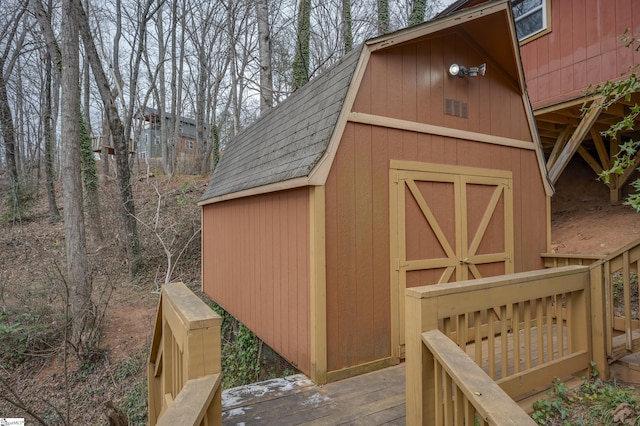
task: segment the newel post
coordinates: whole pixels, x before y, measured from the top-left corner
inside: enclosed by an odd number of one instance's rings
[[[605,379],[609,378],[610,373],[607,355],[607,340],[610,334],[610,330],[607,330],[606,306],[607,294],[604,277],[604,264],[600,261],[596,261],[590,267],[590,284],[591,330],[592,356],[593,360],[596,364],[596,368],[599,372],[600,378]]]
[[[435,390],[434,359],[431,353],[422,342],[422,333],[437,328],[437,321],[435,304],[436,298],[428,297],[423,287],[407,289],[405,297],[405,346],[406,368],[406,425],[430,425],[435,423],[435,403],[434,394]]]

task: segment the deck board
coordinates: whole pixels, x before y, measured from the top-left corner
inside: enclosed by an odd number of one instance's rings
[[[252,424],[305,425],[335,425],[346,424],[379,425],[386,424],[405,425],[405,373],[404,363],[397,366],[328,384],[323,386],[309,385],[299,386],[280,386],[276,393],[269,396],[263,392],[266,388],[259,388],[255,399],[250,397],[250,391],[240,388],[223,391],[223,424],[228,425]],[[241,401],[234,395],[243,394]]]

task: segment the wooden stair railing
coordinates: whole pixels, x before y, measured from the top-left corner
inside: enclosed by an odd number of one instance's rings
[[[439,330],[473,360],[510,397],[517,400],[550,387],[555,377],[565,377],[573,374],[582,375],[589,369],[591,361],[605,362],[602,335],[598,336],[592,332],[602,330],[602,326],[593,326],[594,318],[602,320],[600,313],[594,317],[591,304],[590,269],[586,266],[567,266],[560,268],[548,269],[453,283],[431,285],[407,289],[405,298],[406,320],[406,401],[408,424],[432,424],[436,401],[424,395],[432,385],[434,378],[433,356],[423,345],[422,336],[425,331]],[[601,342],[595,345],[599,352],[594,351],[593,341]]]
[[[221,388],[220,384],[221,364],[221,342],[220,338],[221,318],[196,296],[183,283],[170,283],[162,287],[156,318],[147,372],[148,376],[148,416],[150,425],[221,425]]]
[[[638,272],[640,268],[640,239],[639,239],[608,255],[597,255],[550,253],[541,254],[547,268],[573,264],[590,265],[590,283],[591,313],[593,328],[593,354],[606,354],[596,361],[596,367],[604,379],[609,377],[609,364],[632,353],[640,352],[640,318],[638,314],[640,306],[634,306],[638,289]]]
[[[423,343],[433,358],[433,386],[427,385],[428,391],[425,397],[434,400],[435,411],[431,417],[429,423],[438,426],[492,425],[501,426],[527,426],[536,424],[475,362],[450,339],[438,330],[432,330],[422,334]]]

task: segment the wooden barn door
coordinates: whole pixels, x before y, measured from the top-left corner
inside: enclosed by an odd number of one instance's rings
[[[390,221],[392,305],[392,318],[396,318],[396,330],[392,339],[392,346],[396,351],[395,356],[402,356],[404,345],[404,292],[406,288],[432,284],[452,282],[513,273],[513,212],[511,172],[507,171],[410,162],[392,161],[390,175]]]

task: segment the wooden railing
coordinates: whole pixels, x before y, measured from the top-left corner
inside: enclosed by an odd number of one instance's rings
[[[434,362],[434,375],[433,394],[435,401],[434,425],[440,426],[497,425],[514,425],[523,426],[536,424],[473,360],[445,335],[438,330],[432,330],[422,334],[422,340]]]
[[[222,319],[198,298],[197,298],[182,282],[163,285],[158,307],[148,368],[148,409],[150,425],[221,425],[221,388],[220,383],[221,363],[220,330]]]
[[[605,326],[606,338],[606,350],[610,361],[616,360],[629,353],[640,351],[640,319],[638,313],[640,309],[640,303],[638,297],[638,272],[640,260],[640,239],[609,255],[599,262],[591,266],[593,285],[602,289],[606,322]]]
[[[543,253],[541,256],[544,262],[545,268],[552,268],[573,265],[590,265],[597,261],[605,258],[605,255],[591,254],[578,254],[556,253]]]
[[[432,395],[435,377],[434,356],[423,346],[422,333],[438,329],[466,353],[512,398],[517,399],[550,386],[553,379],[588,370],[591,360],[605,360],[605,354],[595,354],[592,350],[590,290],[590,268],[585,266],[569,266],[560,268],[528,272],[477,280],[412,288],[406,290],[406,370],[407,424],[434,424],[438,394]]]

